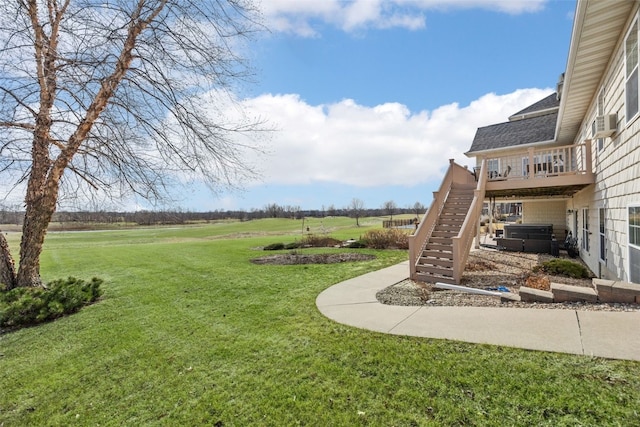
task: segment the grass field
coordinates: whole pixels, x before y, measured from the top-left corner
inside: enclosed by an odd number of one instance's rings
[[[98,425],[219,426],[403,426],[478,425],[483,426],[530,425],[569,426],[640,425],[640,363],[584,357],[380,334],[343,326],[321,316],[314,305],[317,294],[334,283],[405,260],[406,251],[363,251],[377,256],[376,260],[349,264],[276,266],[251,264],[250,260],[265,253],[256,249],[268,243],[293,241],[302,235],[302,222],[291,220],[264,220],[175,228],[158,228],[80,233],[53,233],[48,236],[41,264],[45,280],[71,276],[89,279],[94,276],[105,279],[103,300],[74,315],[51,323],[0,335],[0,426]],[[312,232],[328,232],[339,238],[354,238],[379,224],[378,220],[360,220],[366,227],[354,228],[354,220],[334,218],[310,222]],[[9,234],[10,245],[16,248],[18,235]]]

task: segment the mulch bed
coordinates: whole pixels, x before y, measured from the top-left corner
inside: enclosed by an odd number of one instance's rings
[[[375,259],[374,255],[354,253],[322,253],[318,254],[280,254],[270,255],[252,259],[251,262],[255,264],[278,265],[314,264],[327,264],[348,262],[365,261]]]

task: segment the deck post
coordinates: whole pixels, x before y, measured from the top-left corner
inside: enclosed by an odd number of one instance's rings
[[[590,139],[585,141],[585,157],[586,155],[585,164],[585,172],[588,173],[593,173],[592,164],[592,149],[591,140]]]
[[[535,173],[534,154],[534,148],[531,146],[528,150],[529,163],[528,168],[527,178],[530,179],[534,177],[535,177]]]

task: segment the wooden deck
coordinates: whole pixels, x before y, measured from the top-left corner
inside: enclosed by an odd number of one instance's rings
[[[592,169],[590,140],[581,144],[534,149],[514,150],[500,156],[492,157],[487,157],[483,159],[492,165],[488,172],[488,180],[486,186],[486,197],[509,198],[569,197],[589,185],[595,183],[595,176]],[[479,174],[479,167],[474,171]]]

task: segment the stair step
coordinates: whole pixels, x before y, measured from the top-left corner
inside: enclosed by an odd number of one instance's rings
[[[427,283],[438,283],[436,282],[451,284],[456,284],[453,277],[437,275],[427,273],[423,273],[417,272],[416,276],[418,280]]]
[[[461,219],[455,218],[450,218],[446,217],[448,218],[440,218],[439,222],[439,225],[443,225],[454,226],[458,227],[458,230],[462,225],[464,221],[464,218],[459,218]]]
[[[452,260],[452,256],[453,256],[451,251],[447,252],[440,251],[428,249],[424,249],[426,250],[423,250],[421,256],[423,257],[436,258],[443,259]]]
[[[455,208],[457,209],[451,209],[445,208],[440,213],[440,217],[447,216],[459,216],[463,218],[468,215],[467,214],[468,210],[465,208],[466,209],[461,209]]]
[[[432,235],[427,245],[432,244],[436,244],[440,245],[451,246],[452,244],[452,238],[450,237],[437,237]]]
[[[415,266],[438,266],[448,268],[453,268],[453,260],[451,259],[439,258],[435,258],[422,256],[418,258],[418,262]]]
[[[431,250],[442,251],[451,252],[452,250],[452,242],[448,241],[449,242],[442,242],[429,240],[425,246],[425,249]]]
[[[444,268],[446,267],[431,265],[433,266],[425,265],[417,265],[416,270],[420,273],[426,273],[443,277],[453,277],[453,272],[452,268]]]
[[[432,237],[439,237],[448,238],[450,239],[458,234],[458,231],[457,231],[453,229],[448,229],[446,230],[434,230],[432,233]]]
[[[447,229],[445,230],[441,229],[436,231],[443,232],[441,231],[446,231],[447,233],[451,233],[454,235],[451,237],[455,237],[459,233],[461,226],[461,224],[457,224],[457,225],[442,227]]]

